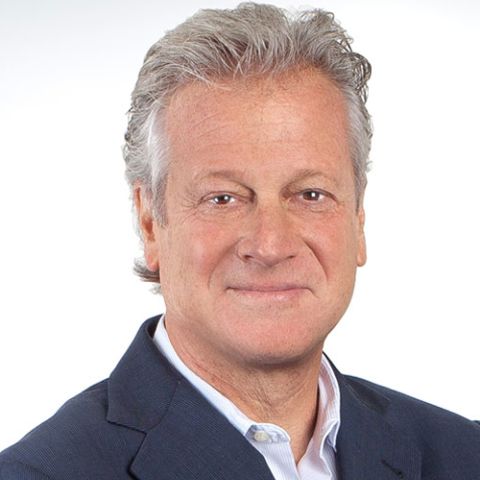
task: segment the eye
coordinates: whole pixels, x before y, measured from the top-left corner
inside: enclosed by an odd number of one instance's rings
[[[222,205],[226,205],[233,202],[235,198],[231,195],[227,194],[219,194],[211,198],[211,200],[214,204],[222,206]]]
[[[326,195],[322,192],[317,190],[307,190],[300,193],[303,200],[305,200],[309,202],[317,202],[322,199]]]

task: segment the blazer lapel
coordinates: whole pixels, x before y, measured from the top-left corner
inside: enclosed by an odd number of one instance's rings
[[[274,480],[262,455],[214,408],[194,388],[188,381],[175,370],[161,354],[151,339],[158,322],[158,316],[145,322],[130,347],[109,379],[109,402],[107,420],[136,431],[134,437],[138,443],[139,432],[146,434],[131,464],[130,471],[138,480],[243,480],[247,478],[254,480]]]
[[[145,440],[131,467],[132,472],[141,480],[187,480],[191,479],[214,480],[244,480],[245,478],[263,480],[274,480],[263,457],[229,422],[206,402],[186,381],[182,381],[178,387],[166,414],[159,425],[148,432]]]
[[[405,433],[395,430],[385,419],[389,404],[389,400],[363,384],[342,375],[335,369],[339,383],[341,395],[341,424],[337,440],[337,462],[340,480],[393,480],[397,479],[412,480],[421,480],[421,460],[420,453],[413,445]]]

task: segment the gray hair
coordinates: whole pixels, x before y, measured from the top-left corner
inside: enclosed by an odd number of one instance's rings
[[[349,119],[350,148],[355,178],[357,201],[365,189],[372,132],[370,117],[365,105],[367,98],[367,84],[371,70],[369,61],[351,49],[351,40],[341,26],[335,22],[333,14],[319,9],[306,10],[292,13],[274,6],[247,2],[231,10],[208,9],[200,11],[166,34],[150,48],[146,56],[133,93],[123,153],[126,164],[126,177],[132,189],[138,184],[142,185],[144,198],[150,202],[155,219],[165,221],[164,195],[168,169],[168,143],[162,127],[166,109],[173,94],[182,86],[193,81],[210,83],[220,80],[280,74],[299,67],[316,69],[330,78],[345,95]],[[159,274],[148,270],[143,261],[136,261],[135,271],[144,280],[159,283]]]

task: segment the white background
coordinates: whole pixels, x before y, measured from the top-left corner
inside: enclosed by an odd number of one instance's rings
[[[199,0],[168,2],[141,0],[122,1],[0,0],[0,219],[0,451],[45,418],[51,415],[66,399],[109,374],[145,318],[161,312],[161,300],[131,274],[132,259],[139,254],[139,245],[133,232],[128,190],[123,178],[122,141],[131,90],[147,48],[163,34],[199,8],[234,6],[234,1]],[[356,293],[349,311],[325,348],[340,369],[395,388],[470,417],[480,418],[480,328],[479,283],[480,261],[479,49],[478,29],[480,9],[476,1],[326,0],[314,5],[333,11],[355,39],[354,46],[374,64],[369,105],[375,124],[372,171],[366,200],[369,261],[359,273]],[[277,1],[278,6],[296,6],[293,2]]]

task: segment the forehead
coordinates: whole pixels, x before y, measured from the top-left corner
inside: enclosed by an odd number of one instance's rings
[[[315,109],[318,116],[326,113],[340,117],[345,114],[345,101],[343,95],[336,85],[326,76],[317,71],[307,70],[299,70],[268,77],[256,77],[233,80],[219,80],[209,84],[199,81],[190,83],[180,88],[172,97],[167,108],[166,117],[167,131],[174,131],[183,126],[187,120],[190,125],[201,128],[203,123],[207,120],[218,118],[219,121],[227,122],[233,118],[239,120],[246,116],[250,117],[259,110],[265,115],[270,109],[271,113],[275,113],[272,109],[278,104],[285,106],[290,103],[295,111],[296,116],[303,116],[308,117]]]
[[[171,160],[190,163],[193,168],[220,163],[227,157],[227,162],[249,163],[246,159],[254,156],[265,161],[272,158],[279,162],[287,157],[292,165],[294,161],[301,168],[312,168],[309,164],[301,165],[303,158],[315,157],[334,162],[349,156],[347,137],[347,119],[345,101],[342,93],[331,80],[321,73],[305,70],[292,72],[275,77],[220,81],[212,85],[197,82],[186,85],[173,96],[166,112],[165,121]]]

